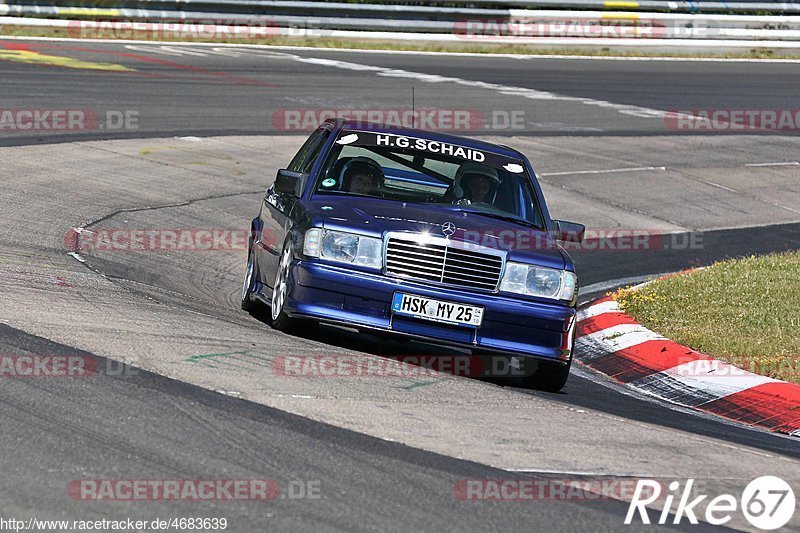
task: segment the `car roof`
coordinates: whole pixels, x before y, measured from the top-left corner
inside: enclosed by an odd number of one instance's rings
[[[378,133],[388,133],[437,141],[458,145],[483,151],[487,151],[512,158],[526,160],[525,156],[518,151],[507,146],[495,144],[470,138],[427,130],[412,128],[371,123],[360,121],[337,118],[325,121],[339,125],[347,129]]]

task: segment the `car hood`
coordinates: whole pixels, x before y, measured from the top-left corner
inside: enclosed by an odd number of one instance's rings
[[[568,263],[568,257],[547,231],[528,227],[509,221],[500,220],[478,214],[462,212],[465,208],[448,205],[429,205],[411,204],[368,198],[342,198],[327,197],[311,201],[308,207],[315,225],[322,224],[324,228],[358,232],[381,237],[387,232],[399,231],[403,232],[426,233],[440,237],[444,236],[443,226],[450,221],[455,227],[450,238],[454,241],[461,241],[507,251],[509,260],[520,261],[555,268],[564,268]]]

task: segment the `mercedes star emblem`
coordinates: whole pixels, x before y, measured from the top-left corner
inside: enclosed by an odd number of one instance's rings
[[[453,235],[456,229],[456,227],[454,223],[447,221],[449,222],[445,222],[442,226],[442,231],[445,236],[449,238],[449,237]]]

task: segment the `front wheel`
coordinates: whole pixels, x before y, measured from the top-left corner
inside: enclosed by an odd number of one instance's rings
[[[532,388],[548,392],[559,392],[565,385],[569,376],[572,360],[572,359],[566,364],[556,362],[544,361],[539,361],[536,371],[533,375],[524,378],[524,383],[527,388]]]
[[[251,313],[255,311],[257,306],[253,291],[255,283],[255,265],[254,254],[251,246],[249,247],[247,267],[242,289],[241,298],[241,308],[246,311]]]
[[[297,322],[285,313],[285,306],[289,291],[289,277],[291,262],[293,258],[293,249],[291,240],[286,243],[282,252],[278,267],[271,300],[271,311],[272,327],[277,330],[286,332],[292,328]]]

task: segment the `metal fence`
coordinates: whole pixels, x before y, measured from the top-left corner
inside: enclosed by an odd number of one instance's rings
[[[747,2],[647,0],[517,0],[429,1],[394,0],[390,3],[370,2],[344,2],[309,0],[53,0],[44,4],[36,0],[0,2],[0,8],[10,15],[53,11],[49,8],[89,10],[129,10],[231,13],[285,17],[340,20],[349,19],[379,19],[438,22],[460,20],[467,18],[526,16],[530,10],[552,9],[565,10],[610,10],[649,11],[668,13],[736,13],[771,14],[800,13],[800,2],[775,2],[768,0],[751,0]]]
[[[240,0],[51,0],[45,5],[39,5],[36,0],[22,0],[0,4],[0,16],[15,17],[76,18],[94,20],[139,21],[162,23],[182,21],[224,25],[267,25],[278,28],[292,28],[373,33],[416,33],[429,40],[435,35],[486,40],[555,37],[581,37],[764,41],[800,41],[800,16],[790,15],[800,12],[800,4],[753,1],[747,3],[709,2],[678,2],[655,0],[475,0],[468,3],[429,1],[419,4],[396,0],[390,4],[310,1]],[[559,7],[550,11],[545,7]]]

